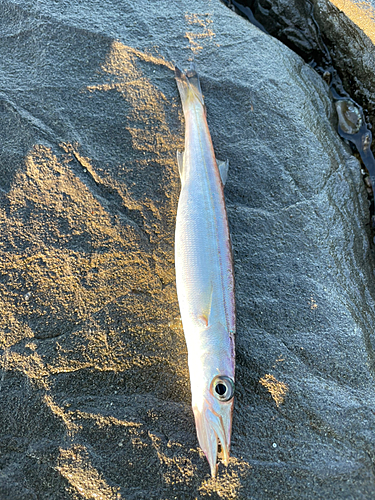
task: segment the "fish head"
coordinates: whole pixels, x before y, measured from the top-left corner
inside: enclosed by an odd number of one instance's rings
[[[218,447],[220,442],[224,464],[228,466],[229,460],[233,405],[234,383],[231,378],[224,375],[218,375],[212,380],[210,393],[204,398],[203,405],[193,405],[197,433],[199,444],[206,456],[210,466],[212,478],[216,476],[217,466]]]
[[[214,333],[212,326],[201,333],[201,338],[204,334],[210,343],[196,342],[196,350],[201,350],[194,357],[194,362],[192,362],[189,348],[189,366],[192,394],[192,405],[195,418],[197,435],[200,446],[206,456],[210,466],[212,478],[216,476],[217,466],[218,447],[220,441],[223,464],[228,465],[230,448],[234,394],[235,389],[234,382],[234,349],[232,337],[219,325]]]

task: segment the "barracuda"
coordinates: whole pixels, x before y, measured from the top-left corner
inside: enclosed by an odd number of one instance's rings
[[[192,407],[194,412],[198,441],[208,460],[213,478],[217,474],[218,440],[221,444],[223,461],[228,466],[232,421],[235,369],[234,337],[235,329],[235,314],[234,281],[231,245],[223,189],[227,176],[228,162],[216,162],[210,134],[207,123],[204,102],[197,73],[193,66],[185,74],[176,66],[175,75],[185,115],[185,153],[177,153],[178,164],[181,181],[181,191],[178,205],[175,238],[175,258],[177,291],[181,315],[188,352],[188,359],[192,396]]]

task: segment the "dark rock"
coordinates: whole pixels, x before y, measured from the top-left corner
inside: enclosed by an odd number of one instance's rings
[[[360,2],[353,0],[349,2],[322,0],[313,0],[315,17],[329,45],[335,67],[340,73],[345,88],[349,89],[352,96],[365,110],[370,123],[375,126],[375,79],[373,70],[375,63],[375,0],[367,0]]]
[[[338,71],[342,81],[343,87],[338,83],[342,92],[349,92],[350,96],[364,108],[367,120],[371,127],[375,125],[375,108],[374,73],[373,69],[375,65],[375,0],[367,0],[363,1],[353,0],[346,1],[338,0],[238,0],[241,5],[251,10],[256,22],[261,23],[267,32],[281,41],[301,56],[308,63],[334,73]],[[232,0],[222,0],[230,4]],[[238,1],[232,4],[237,5]]]

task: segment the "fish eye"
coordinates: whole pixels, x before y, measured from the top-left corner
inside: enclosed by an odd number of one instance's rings
[[[234,383],[232,379],[227,376],[216,376],[213,380],[211,384],[211,392],[215,398],[222,402],[228,402],[233,398],[235,389]]]

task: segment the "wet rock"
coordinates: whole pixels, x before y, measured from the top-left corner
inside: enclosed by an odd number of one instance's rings
[[[347,140],[351,143],[355,145],[368,172],[371,184],[375,186],[375,161],[371,149],[372,139],[372,135],[365,120],[362,108],[356,103],[350,99],[344,98],[339,98],[335,101],[335,105],[338,117],[338,131],[341,137]]]
[[[338,136],[333,124],[335,111],[326,83],[300,57],[220,4],[193,0],[173,3],[140,1],[135,5],[106,2],[21,1],[0,4],[3,23],[0,34],[1,69],[0,284],[0,426],[1,500],[102,498],[109,499],[260,498],[264,499],[373,498],[375,408],[374,385],[374,274],[367,233],[368,205],[358,162]],[[183,115],[173,75],[174,62],[185,64],[194,57],[200,74],[216,155],[231,162],[225,190],[234,251],[238,316],[236,396],[231,459],[227,470],[221,463],[217,481],[210,480],[209,467],[198,447],[190,403],[187,358],[174,281],[174,225],[179,189],[176,149],[183,149]]]
[[[339,0],[314,0],[314,15],[329,46],[335,67],[339,71],[343,81],[344,87],[350,91],[352,97],[364,108],[371,124],[375,126],[375,92],[374,88],[375,80],[373,68],[375,64],[375,0],[367,0],[360,2],[353,0],[346,2]]]
[[[284,43],[308,62],[314,61],[321,66],[329,66],[331,63],[331,57],[322,37],[319,26],[314,18],[314,7],[312,2],[301,0],[293,0],[289,2],[285,0],[278,1],[270,0],[221,0],[230,7],[233,8],[246,17],[252,22],[254,17],[255,22],[260,23],[267,32]],[[249,16],[249,9],[251,13]]]
[[[364,108],[366,117],[371,126],[375,126],[375,111],[374,74],[373,70],[375,63],[375,4],[374,0],[359,1],[355,0],[346,1],[338,0],[239,0],[240,4],[250,9],[256,22],[261,23],[270,34],[280,40],[294,51],[303,57],[305,61],[320,69],[322,74],[327,70],[332,73],[337,70],[344,86],[339,82],[340,90],[345,96],[347,91],[352,98]],[[222,0],[229,5],[232,0]]]

